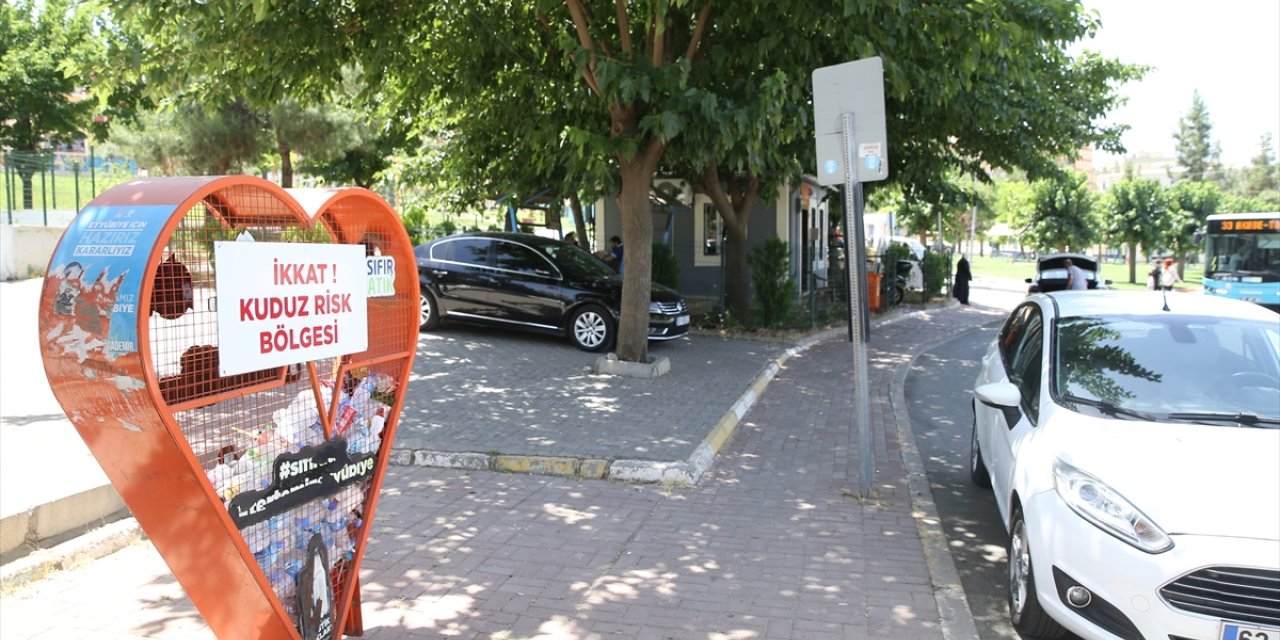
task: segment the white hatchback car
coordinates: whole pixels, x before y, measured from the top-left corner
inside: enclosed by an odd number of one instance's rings
[[[1013,311],[985,356],[976,382],[970,466],[973,482],[991,487],[1009,536],[1009,604],[1013,626],[1025,635],[1056,638],[1068,630],[1084,638],[1150,640],[1280,640],[1280,316],[1259,306],[1228,299],[1156,292],[1066,291],[1033,295]]]

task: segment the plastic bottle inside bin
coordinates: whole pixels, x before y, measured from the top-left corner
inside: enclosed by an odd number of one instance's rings
[[[290,518],[283,515],[278,515],[270,518],[267,522],[268,526],[267,528],[269,539],[273,546],[277,549],[277,553],[282,553],[288,549],[293,535],[290,524]]]
[[[246,544],[255,556],[269,548],[272,542],[269,533],[267,522],[261,522],[242,529],[241,534]]]
[[[368,376],[356,386],[351,395],[351,405],[359,414],[371,414],[373,407],[372,395],[376,390],[374,383]]]

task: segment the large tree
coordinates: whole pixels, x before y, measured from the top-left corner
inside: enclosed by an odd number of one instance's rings
[[[1032,191],[1031,211],[1022,241],[1040,251],[1056,249],[1060,251],[1081,250],[1093,244],[1098,236],[1097,220],[1094,194],[1089,190],[1086,174],[1074,171],[1064,171],[1033,182]]]
[[[1269,132],[1260,137],[1258,154],[1251,158],[1250,165],[1244,171],[1244,183],[1242,187],[1243,194],[1247,196],[1273,200],[1280,200],[1280,161],[1272,144],[1272,136]]]
[[[1129,283],[1136,283],[1136,265],[1137,247],[1141,246],[1148,251],[1155,249],[1167,236],[1167,230],[1171,221],[1169,197],[1162,185],[1154,180],[1135,177],[1127,177],[1112,186],[1108,193],[1108,213],[1103,235],[1110,240],[1126,245],[1128,249]]]
[[[1075,2],[1059,1],[1030,6],[948,2],[898,11],[883,3],[846,4],[842,20],[794,20],[808,12],[794,3],[755,3],[737,8],[717,20],[707,36],[719,44],[694,60],[693,75],[712,95],[686,116],[687,126],[666,156],[678,175],[691,174],[719,211],[726,228],[726,298],[736,313],[747,297],[746,217],[759,198],[774,197],[777,187],[797,180],[801,171],[814,168],[811,110],[811,74],[814,68],[876,54],[884,59],[890,168],[903,215],[918,210],[927,218],[905,225],[916,230],[934,230],[939,211],[949,232],[972,212],[972,183],[962,172],[985,179],[988,168],[1022,169],[1039,175],[1053,170],[1056,157],[1073,155],[1082,146],[1118,147],[1120,128],[1102,128],[1096,121],[1120,100],[1111,85],[1140,76],[1143,70],[1087,53],[1073,59],[1065,54],[1067,44],[1090,35],[1097,25]],[[806,8],[821,13],[825,8],[812,4]]]
[[[1183,180],[1204,181],[1220,171],[1220,146],[1212,140],[1212,122],[1206,105],[1197,90],[1193,95],[1191,108],[1179,122],[1177,131],[1174,135],[1178,165],[1184,168]]]
[[[1168,191],[1171,207],[1170,218],[1163,244],[1171,249],[1178,256],[1180,274],[1185,268],[1186,258],[1196,246],[1200,237],[1199,232],[1205,228],[1207,216],[1219,212],[1223,199],[1223,193],[1217,185],[1209,182],[1181,181],[1173,185]]]
[[[33,207],[32,175],[41,168],[35,153],[83,137],[93,124],[93,117],[98,111],[95,101],[77,91],[87,84],[84,79],[64,71],[64,63],[72,57],[81,41],[93,38],[92,23],[85,15],[76,11],[76,3],[68,0],[24,1],[0,3],[0,146],[24,154],[23,161],[10,160],[15,166],[22,183],[22,208]]]

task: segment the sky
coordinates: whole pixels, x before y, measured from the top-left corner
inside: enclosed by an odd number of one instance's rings
[[[1113,111],[1106,121],[1131,125],[1122,140],[1129,153],[1154,152],[1173,155],[1178,122],[1190,111],[1194,92],[1198,91],[1207,109],[1212,126],[1211,139],[1220,144],[1224,165],[1245,167],[1259,152],[1261,135],[1271,132],[1273,154],[1280,146],[1280,0],[1082,0],[1086,8],[1098,11],[1102,26],[1094,39],[1083,41],[1079,46],[1125,62],[1155,66],[1143,79],[1120,86],[1119,93],[1130,98],[1127,104]],[[1107,165],[1119,160],[1104,154],[1095,156],[1095,164]]]

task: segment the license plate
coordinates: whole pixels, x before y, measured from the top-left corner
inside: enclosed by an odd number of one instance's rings
[[[1248,626],[1232,623],[1223,623],[1221,629],[1220,640],[1280,640],[1280,629]]]
[[[686,315],[680,315],[675,318],[675,322],[676,326],[684,326],[690,323],[690,316]]]

